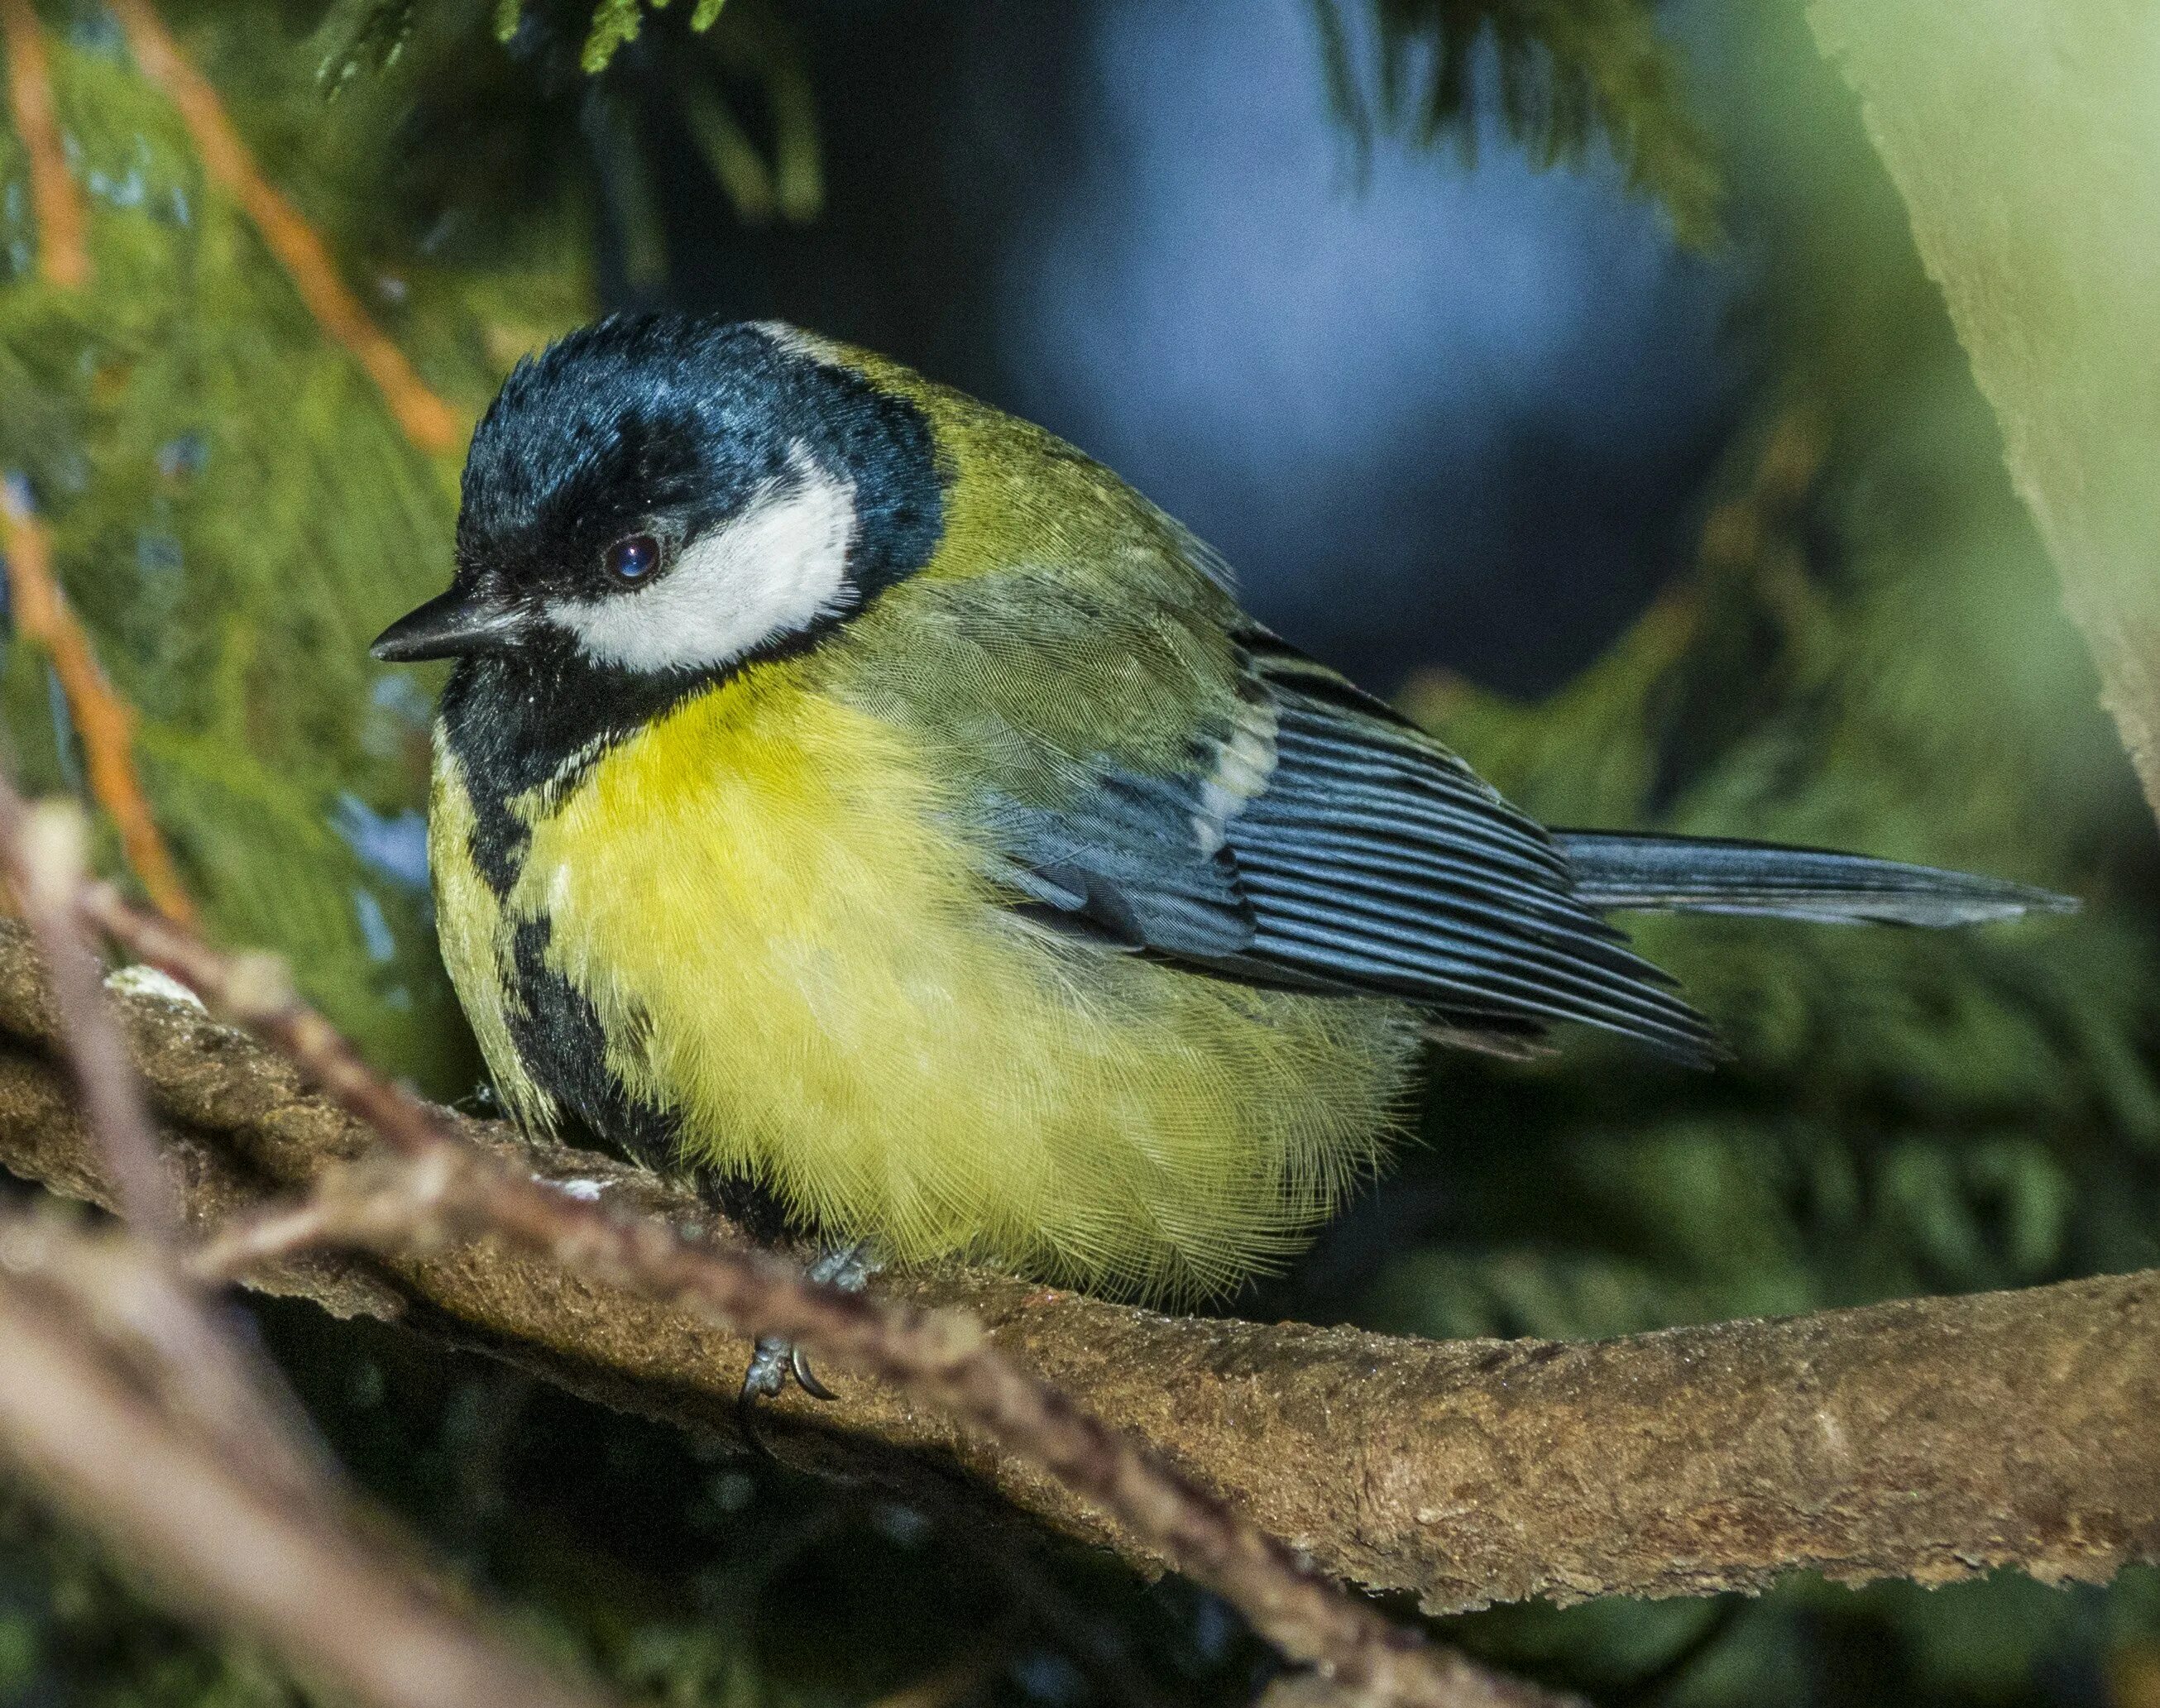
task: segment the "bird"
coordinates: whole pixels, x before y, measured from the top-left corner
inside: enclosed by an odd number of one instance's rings
[[[428,848],[441,953],[503,1105],[529,1129],[573,1130],[764,1207],[775,1226],[902,1267],[963,1258],[1062,1285],[1160,1303],[1212,1300],[1292,1255],[1405,1136],[1431,1042],[1512,1055],[1545,1049],[1555,1028],[1595,1027],[1689,1065],[1720,1059],[1716,1034],[1609,916],[1645,909],[1936,927],[2069,909],[2071,899],[2004,880],[1830,851],[1643,833],[1547,828],[1514,807],[1438,739],[1249,616],[1220,557],[1119,476],[1051,433],[873,354],[788,326],[646,312],[606,317],[518,361],[475,428],[464,469],[450,588],[385,630],[371,652],[392,663],[454,659],[434,722]]]

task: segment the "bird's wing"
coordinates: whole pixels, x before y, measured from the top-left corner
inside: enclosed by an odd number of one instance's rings
[[[1534,1038],[1549,1022],[1578,1021],[1621,1032],[1690,1062],[1715,1053],[1711,1033],[1659,970],[1629,951],[1622,933],[1573,898],[1570,870],[1543,828],[1508,805],[1459,759],[1379,702],[1262,631],[1249,628],[1237,635],[1237,694],[1194,740],[1186,765],[1166,775],[1106,766],[1082,789],[1050,805],[1013,806],[994,815],[1017,899],[1055,919],[1197,967],[1255,982],[1407,998],[1465,1035]]]
[[[1249,982],[1405,998],[1457,1033],[1523,1039],[1559,1020],[1599,1025],[1692,1060],[1711,1052],[1708,1028],[1617,931],[1573,897],[1568,864],[1545,833],[1413,724],[1258,627],[1239,609],[1221,562],[1139,494],[1067,446],[1001,430],[958,436],[969,465],[953,491],[977,495],[929,567],[847,625],[845,646],[824,648],[834,690],[916,735],[987,848],[992,879],[1017,906],[1128,947]]]

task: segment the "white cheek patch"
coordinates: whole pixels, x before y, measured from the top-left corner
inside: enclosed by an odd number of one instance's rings
[[[733,520],[689,543],[671,569],[648,586],[596,599],[556,601],[547,609],[550,620],[575,636],[580,650],[595,662],[640,672],[711,668],[726,664],[772,638],[802,630],[845,607],[849,596],[844,572],[857,525],[853,483],[832,476],[798,453],[792,480],[764,486]]]

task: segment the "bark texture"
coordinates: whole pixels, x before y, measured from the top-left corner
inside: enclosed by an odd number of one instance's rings
[[[1913,1300],[1783,1321],[1728,1323],[1591,1344],[1416,1342],[1342,1329],[1166,1317],[966,1269],[885,1280],[896,1295],[974,1312],[1000,1345],[1106,1421],[1135,1434],[1331,1573],[1447,1612],[1537,1596],[1682,1595],[1759,1587],[1794,1569],[1852,1581],[1895,1576],[1934,1583],[2012,1565],[2048,1581],[2105,1579],[2125,1564],[2160,1555],[2160,1271],[1977,1297]],[[484,1243],[397,1263],[314,1259],[270,1271],[264,1285],[496,1352],[608,1404],[726,1434],[748,1347],[681,1310],[648,1303]],[[307,1090],[288,1064],[187,1003],[141,990],[120,998],[122,1017],[185,1183],[187,1218],[199,1227],[264,1204],[372,1148],[366,1129]],[[1051,1482],[870,1379],[840,1379],[830,1405],[793,1394],[768,1415],[765,1434],[785,1457],[906,1486],[955,1461],[1025,1510],[1150,1566],[1156,1563]],[[71,1196],[106,1202],[110,1194],[53,1054],[53,1020],[25,937],[0,926],[0,1165]],[[583,1195],[729,1235],[693,1193],[644,1171],[467,1119],[465,1134]]]

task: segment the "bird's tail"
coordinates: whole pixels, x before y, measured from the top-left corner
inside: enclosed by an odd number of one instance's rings
[[[1658,910],[1764,916],[1835,923],[1883,922],[1933,927],[1949,927],[2016,917],[2029,912],[2069,912],[2080,905],[2074,897],[1996,879],[1837,852],[1746,841],[1611,832],[1555,831],[1554,843],[1573,871],[1576,899],[1599,911]]]

